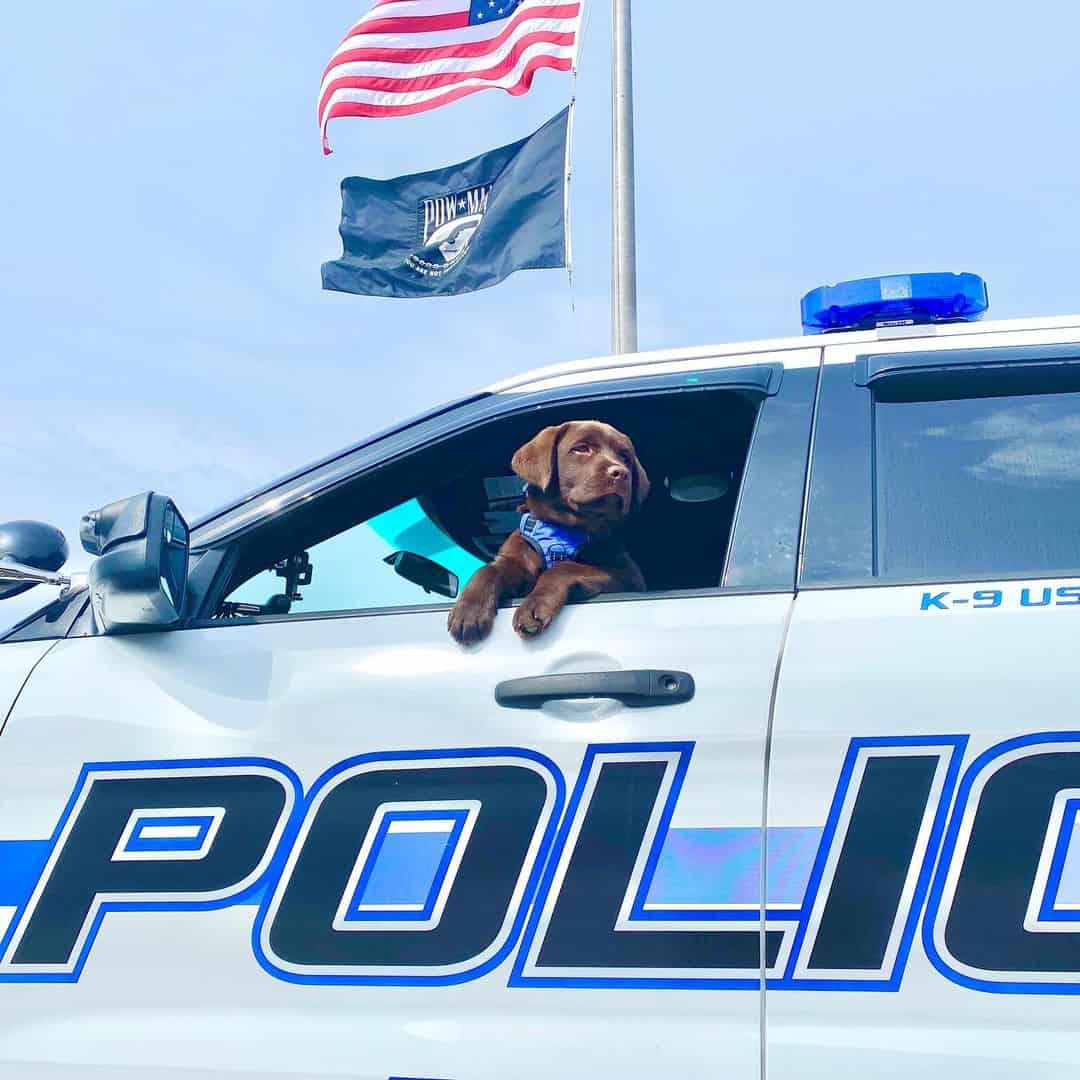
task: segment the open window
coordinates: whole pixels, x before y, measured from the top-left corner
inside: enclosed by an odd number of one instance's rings
[[[522,485],[509,466],[514,451],[544,426],[577,419],[603,420],[630,435],[652,482],[652,493],[642,510],[630,518],[625,535],[627,547],[642,569],[650,593],[720,588],[749,452],[767,390],[745,385],[694,386],[694,378],[671,390],[574,400],[510,403],[510,409],[475,426],[421,445],[269,518],[236,543],[227,563],[231,566],[213,614],[218,617],[396,609],[450,603],[476,570],[492,558],[521,519]],[[403,552],[410,558],[408,568],[392,557]]]

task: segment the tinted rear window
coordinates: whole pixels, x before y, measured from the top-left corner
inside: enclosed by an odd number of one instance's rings
[[[873,412],[874,474],[874,574],[885,579],[957,579],[1014,574],[1036,577],[1080,570],[1080,393],[928,401],[875,402]]]

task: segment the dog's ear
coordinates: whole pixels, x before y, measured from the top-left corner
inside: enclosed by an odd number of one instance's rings
[[[636,510],[640,508],[649,494],[651,486],[646,472],[637,455],[636,451],[631,444],[633,460],[632,493],[632,508]]]
[[[545,492],[553,491],[558,483],[558,474],[557,451],[559,442],[569,425],[569,424],[550,426],[542,430],[531,440],[519,448],[513,456],[511,466],[516,475],[528,484]]]

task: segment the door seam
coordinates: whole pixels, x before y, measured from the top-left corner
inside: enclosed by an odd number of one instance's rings
[[[0,724],[0,735],[1,737],[18,702],[30,679],[40,664],[63,639],[56,639],[49,646],[33,664],[22,682]]]
[[[762,811],[761,820],[759,873],[760,887],[759,948],[759,1080],[767,1080],[767,1011],[766,1007],[767,965],[766,940],[768,893],[767,850],[768,822],[773,725],[781,671],[798,593],[796,591],[792,596],[784,621],[771,685],[763,757]]]
[[[795,574],[795,585],[796,591],[802,579],[805,554],[806,534],[808,520],[814,459],[825,361],[823,348],[821,353],[816,382],[808,442],[803,496],[797,543]]]

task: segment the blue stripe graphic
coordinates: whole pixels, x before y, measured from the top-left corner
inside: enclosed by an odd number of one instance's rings
[[[20,906],[28,900],[49,856],[51,840],[35,841],[0,841],[0,906]]]
[[[1079,803],[1073,810],[1072,822],[1067,816],[1063,830],[1067,837],[1060,878],[1055,899],[1058,903],[1080,904],[1080,845],[1077,841],[1080,836],[1080,823],[1075,816],[1080,807]]]
[[[761,846],[761,830],[754,828],[672,828],[665,839],[646,899],[648,905],[734,904],[757,905],[760,901],[759,883]],[[801,905],[822,833],[821,827],[781,827],[768,830],[768,903]]]
[[[757,904],[761,831],[753,828],[672,828],[665,839],[646,901],[648,905]],[[368,870],[361,895],[353,901],[362,904],[426,904],[457,838],[456,833],[403,833],[386,835]],[[822,830],[815,827],[770,828],[768,846],[768,900],[770,904],[801,904]],[[48,858],[49,841],[0,841],[0,906],[18,906],[28,898]],[[1080,897],[1080,845],[1071,844],[1057,898],[1063,902]],[[244,905],[258,905],[261,896],[244,896]],[[161,843],[181,847],[175,839]],[[424,817],[441,817],[429,812]]]
[[[419,811],[393,811],[384,816],[345,916],[346,921],[396,919],[406,921],[427,920],[432,916],[442,886],[460,839],[467,816],[467,810]],[[398,821],[449,824],[449,830],[442,832],[390,832],[393,823]],[[372,905],[420,905],[421,911],[399,911],[371,910]]]

